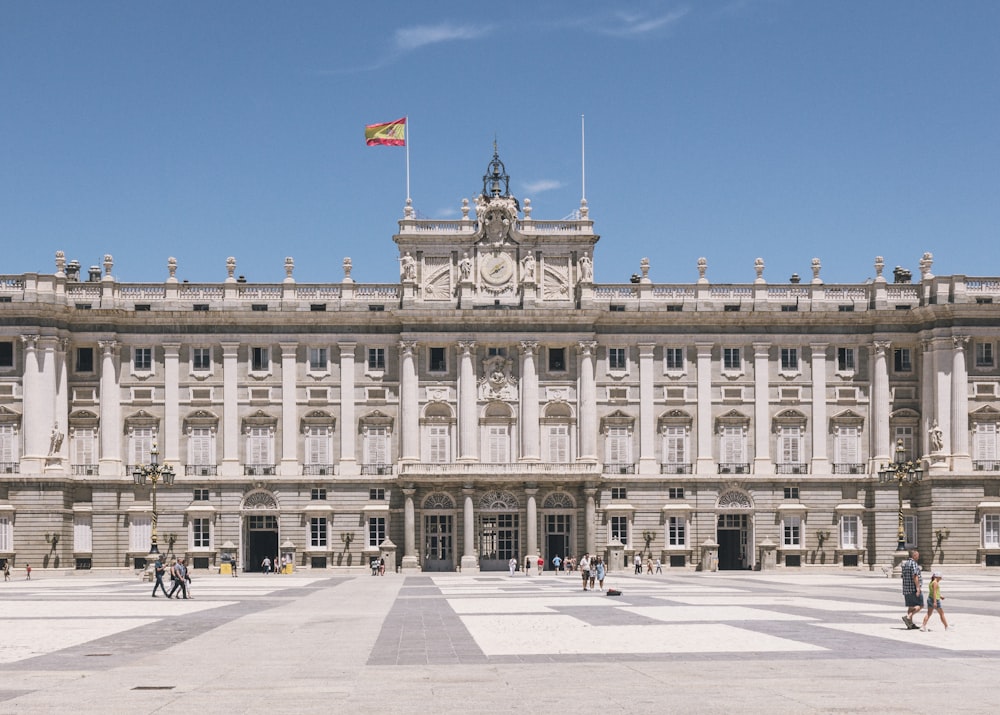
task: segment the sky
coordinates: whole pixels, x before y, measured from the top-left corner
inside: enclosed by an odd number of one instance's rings
[[[515,197],[531,199],[534,219],[562,219],[578,209],[584,190],[599,241],[593,261],[597,283],[626,283],[647,256],[655,283],[694,283],[698,257],[706,257],[712,283],[752,283],[754,258],[763,257],[767,282],[784,283],[795,272],[807,279],[816,256],[826,283],[861,283],[874,276],[875,255],[914,271],[923,252],[933,252],[935,275],[1000,276],[1000,3],[984,0],[948,3],[913,0],[802,2],[796,0],[411,2],[0,1],[0,274],[53,273],[55,250],[88,267],[113,254],[115,278],[124,281],[164,281],[168,256],[176,257],[180,280],[221,282],[228,255],[250,282],[281,282],[285,256],[294,257],[297,282],[340,282],[346,255],[359,282],[398,282],[398,249],[392,241],[406,201],[406,148],[365,146],[364,125],[409,117],[410,197],[421,218],[458,219],[462,200],[480,194],[495,140]]]

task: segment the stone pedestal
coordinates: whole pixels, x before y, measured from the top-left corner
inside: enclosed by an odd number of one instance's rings
[[[763,571],[766,570],[774,570],[776,567],[776,544],[769,539],[766,539],[759,544],[759,569]]]
[[[608,545],[606,552],[606,562],[607,570],[612,573],[619,573],[625,571],[624,546],[618,539],[613,539]]]
[[[705,572],[714,572],[718,571],[718,556],[719,544],[707,538],[701,545],[701,562],[699,566],[699,570]]]
[[[394,571],[394,567],[396,563],[396,555],[397,547],[392,541],[387,538],[379,545],[379,555],[384,561],[386,569],[386,573],[390,573]],[[415,564],[415,568],[419,569],[419,564]]]

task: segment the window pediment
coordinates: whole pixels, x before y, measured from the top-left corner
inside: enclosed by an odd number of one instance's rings
[[[256,427],[268,427],[275,428],[277,424],[277,418],[264,412],[263,410],[259,410],[253,414],[244,418],[243,422],[244,428],[244,432],[247,428]]]
[[[143,410],[141,410],[125,418],[125,425],[126,431],[131,429],[148,427],[157,428],[160,420],[155,416]]]
[[[386,427],[391,432],[394,421],[392,417],[378,410],[376,410],[363,416],[359,420],[359,429],[363,432],[366,428],[379,427]]]
[[[320,410],[314,410],[303,416],[300,422],[300,429],[304,434],[309,428],[316,427],[328,427],[333,429],[335,424],[335,417],[324,411]]]
[[[186,432],[196,428],[202,428],[217,429],[219,421],[218,415],[206,410],[196,410],[188,415],[184,421],[184,428]]]
[[[970,413],[970,420],[979,423],[993,423],[1000,422],[1000,411],[990,405],[986,405]]]
[[[748,426],[750,421],[749,417],[736,410],[731,410],[719,416],[716,421],[719,426]]]
[[[602,433],[607,433],[608,429],[614,427],[626,427],[630,432],[634,429],[635,417],[627,414],[617,409],[616,411],[602,418],[600,428]]]
[[[664,428],[680,426],[688,427],[692,424],[693,420],[692,416],[688,413],[682,410],[677,409],[673,409],[661,415],[658,421],[658,431],[662,432]]]
[[[864,417],[852,410],[846,410],[831,417],[831,423],[836,427],[856,427],[860,429],[863,425],[864,421]]]
[[[5,406],[0,405],[0,424],[20,424],[21,420],[21,414]]]
[[[774,416],[773,421],[773,427],[776,432],[783,427],[793,427],[804,428],[807,422],[807,417],[800,411],[793,409],[786,409]]]

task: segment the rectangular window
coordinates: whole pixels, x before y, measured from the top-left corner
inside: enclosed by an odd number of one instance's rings
[[[191,521],[192,535],[192,544],[194,549],[205,549],[210,548],[210,520],[207,518],[193,518]]]
[[[628,544],[628,516],[610,516],[610,540],[616,539],[623,544]]]
[[[369,517],[368,521],[367,548],[377,548],[385,541],[386,535],[386,517]]]
[[[566,371],[566,361],[565,348],[548,348],[548,367],[549,371]]]
[[[607,432],[605,442],[605,463],[612,465],[621,465],[623,466],[632,464],[631,455],[631,437],[627,427],[618,427],[612,426],[607,428]]]
[[[552,463],[565,463],[569,462],[569,426],[564,424],[548,425],[548,461]]]
[[[193,490],[193,501],[209,501],[210,497],[210,490],[203,488],[197,488]]]
[[[76,350],[76,364],[75,371],[81,373],[89,373],[94,372],[94,349],[91,347],[78,347]]]
[[[794,547],[800,545],[801,533],[801,517],[797,516],[786,516],[783,521],[783,545],[787,547]]]
[[[781,348],[780,351],[781,371],[792,372],[798,371],[799,367],[798,352],[798,348]]]
[[[385,348],[368,348],[367,355],[368,353],[367,364],[369,370],[385,370],[386,361],[385,360]]]
[[[192,349],[192,370],[199,372],[209,371],[211,368],[211,349],[207,347],[196,347]]]
[[[663,463],[669,465],[685,465],[688,463],[687,446],[687,427],[680,425],[664,427],[662,431],[663,437]]]
[[[130,447],[130,459],[129,463],[133,465],[144,465],[150,463],[150,456],[154,438],[153,427],[134,427],[131,432]]]
[[[151,514],[141,513],[136,513],[129,516],[129,551],[133,553],[139,553],[144,554],[148,553],[151,543],[152,528],[151,519]]]
[[[323,347],[311,347],[308,349],[309,369],[313,372],[323,372],[327,370],[328,358],[327,348]]]
[[[261,466],[267,467],[273,465],[272,451],[272,437],[270,428],[262,426],[248,427],[246,447],[246,461],[248,465]]]
[[[306,464],[311,465],[328,465],[332,462],[330,454],[330,427],[323,425],[312,425],[307,428],[305,439],[305,454]]]
[[[446,349],[443,347],[429,347],[429,371],[434,372],[446,372],[447,368],[446,357]]]
[[[799,487],[784,487],[784,499],[792,499],[796,500],[799,499]]]
[[[837,426],[834,447],[834,463],[848,470],[861,468],[860,445],[860,428],[852,426]],[[843,473],[857,473],[852,471],[840,472]]]
[[[188,438],[189,464],[197,466],[208,466],[215,465],[214,434],[212,428],[204,427],[191,428]]]
[[[314,517],[310,519],[310,546],[314,548],[323,548],[327,547],[328,543],[327,525],[328,521],[326,517]]]
[[[74,514],[73,547],[74,552],[78,554],[91,554],[93,549],[93,539],[92,514]]]
[[[611,498],[614,500],[623,500],[627,498],[627,487],[611,487]]]
[[[736,370],[740,370],[742,365],[741,360],[741,350],[737,347],[727,347],[723,349],[723,369],[732,371]]]
[[[977,342],[975,345],[975,366],[979,368],[985,368],[994,366],[994,347],[992,342]]]
[[[0,368],[14,368],[14,357],[13,342],[9,341],[0,342]]]
[[[916,548],[918,541],[918,517],[915,515],[904,515],[904,523],[905,545],[908,549]]]
[[[894,371],[898,373],[904,373],[911,372],[913,368],[911,352],[910,348],[897,348],[893,350],[893,359]]]
[[[608,357],[609,369],[621,371],[627,369],[627,365],[626,348],[620,347],[614,347],[612,348],[608,348]]]
[[[685,499],[685,491],[683,487],[668,487],[668,499]]]
[[[1000,514],[986,514],[982,516],[983,532],[983,548],[1000,548]],[[1,545],[0,550],[4,550]]]
[[[510,461],[509,452],[509,428],[505,425],[488,425],[487,432],[487,461],[490,463],[506,463]]]
[[[430,463],[443,464],[450,462],[450,430],[448,425],[438,424],[432,424],[427,426],[427,452]]]
[[[507,348],[503,347],[489,347],[487,350],[487,355],[490,357],[496,357],[498,356],[503,357],[507,357]]]
[[[837,372],[852,372],[856,369],[855,352],[855,348],[843,347],[837,347]]]
[[[802,464],[802,459],[801,447],[802,437],[800,428],[795,426],[780,426],[778,432],[777,456],[779,464]]]
[[[894,438],[891,447],[891,456],[894,460],[896,456],[896,446],[902,440],[903,452],[903,460],[912,460],[914,453],[913,426],[896,426],[894,430]]]
[[[367,427],[364,440],[365,464],[372,465],[387,465],[389,462],[389,432],[387,427],[381,426]]]
[[[269,365],[270,349],[267,347],[251,347],[251,370],[257,372],[264,372],[269,370]]]
[[[371,488],[369,495],[369,500],[376,501],[383,501],[385,498],[385,488]]]
[[[13,470],[15,464],[19,460],[17,448],[18,444],[16,428],[15,424],[4,424],[0,426],[0,471],[7,473],[8,469]]]
[[[312,488],[311,491],[310,499],[314,501],[323,501],[327,499],[327,490],[324,488]]]
[[[996,468],[997,452],[997,422],[976,422],[973,427],[973,461],[978,462],[989,462],[989,465],[978,465],[980,469],[992,470]]]
[[[13,550],[13,526],[11,517],[7,516],[0,516],[0,552],[9,552]]]
[[[146,347],[133,347],[133,367],[135,371],[150,371],[152,368],[152,348]]]
[[[720,461],[727,464],[736,465],[740,465],[745,463],[743,428],[738,425],[726,425],[721,428],[720,443]]]
[[[855,515],[846,515],[841,517],[840,528],[840,534],[841,548],[846,549],[856,549],[859,547],[860,517]]]
[[[97,465],[97,436],[95,428],[75,428],[71,431],[72,437],[72,463],[75,465]]]
[[[675,347],[669,347],[664,349],[665,366],[668,371],[684,371],[684,353],[683,348]]]
[[[675,547],[682,547],[686,545],[686,518],[682,516],[671,516],[668,520],[668,545]]]

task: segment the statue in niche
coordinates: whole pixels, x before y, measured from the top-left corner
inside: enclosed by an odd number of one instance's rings
[[[578,260],[581,276],[581,282],[590,283],[593,281],[593,265],[588,253],[584,253]]]
[[[939,426],[937,421],[935,420],[929,430],[929,440],[932,452],[940,452],[944,449],[943,432]]]
[[[416,279],[416,260],[413,258],[408,251],[400,260],[401,268],[401,278],[405,281],[412,281]]]
[[[472,261],[469,256],[468,252],[464,252],[464,254],[458,265],[460,270],[461,280],[466,281],[471,279]]]
[[[50,436],[50,445],[48,455],[50,456],[58,454],[61,449],[64,437],[63,433],[59,429],[57,422],[53,427]]]
[[[526,254],[522,260],[522,274],[524,282],[535,282],[535,259],[532,253]]]

